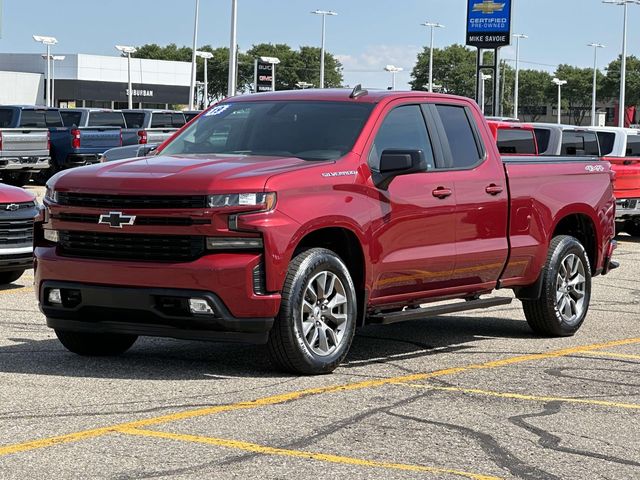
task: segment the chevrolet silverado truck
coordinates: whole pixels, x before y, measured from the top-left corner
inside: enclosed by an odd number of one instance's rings
[[[123,110],[128,129],[135,129],[137,132],[137,142],[132,142],[124,143],[124,145],[140,144],[159,144],[168,139],[187,123],[183,112],[166,110],[141,109],[137,110]]]
[[[28,182],[32,174],[48,169],[50,160],[49,147],[49,131],[33,115],[34,110],[30,107],[12,106],[0,106],[0,175],[4,183],[16,186],[23,186]]]
[[[138,129],[128,128],[122,111],[96,108],[74,108],[72,109],[61,109],[60,111],[63,121],[65,127],[78,127],[83,128],[92,127],[96,128],[105,127],[119,128],[121,132],[121,145],[134,145],[138,143]],[[117,146],[112,148],[119,148]]]
[[[615,201],[609,164],[594,158],[501,157],[480,108],[470,99],[419,92],[368,92],[357,86],[353,91],[321,89],[232,97],[206,111],[150,157],[103,163],[60,173],[48,182],[43,220],[36,225],[35,284],[40,307],[64,347],[80,355],[114,355],[127,351],[141,335],[203,340],[266,343],[276,367],[305,375],[332,372],[347,355],[356,327],[370,323],[387,324],[511,303],[513,296],[485,296],[497,290],[514,290],[533,331],[546,336],[572,336],[586,320],[594,277],[613,269]]]
[[[20,278],[26,269],[32,268],[33,262],[33,246],[34,220],[38,214],[38,207],[34,195],[19,188],[0,184],[0,286],[10,283]]]

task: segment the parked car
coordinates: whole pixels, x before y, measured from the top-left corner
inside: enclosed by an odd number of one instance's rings
[[[159,144],[170,138],[175,132],[186,124],[185,116],[183,112],[164,110],[157,110],[142,109],[138,110],[123,110],[128,129],[136,129],[138,138],[137,144]]]
[[[231,98],[205,112],[151,157],[103,164],[65,172],[49,181],[45,202],[49,221],[37,225],[35,286],[47,322],[67,349],[82,355],[116,355],[129,349],[140,335],[195,339],[267,343],[274,363],[283,369],[304,374],[330,373],[348,353],[356,327],[368,323],[385,324],[511,303],[511,297],[480,297],[497,289],[512,289],[522,302],[527,320],[534,331],[545,336],[573,336],[587,317],[593,277],[613,269],[615,206],[609,164],[590,158],[501,157],[478,105],[466,98],[417,92],[370,92],[357,87],[351,92],[340,90],[277,92]],[[458,302],[428,306],[424,303],[454,299]]]
[[[533,125],[506,121],[488,120],[488,124],[493,136],[496,141],[499,152],[504,155],[538,155],[538,149],[535,132]]]
[[[4,183],[17,186],[23,186],[28,182],[32,174],[48,169],[50,160],[49,149],[49,133],[45,123],[41,122],[40,116],[34,107],[12,106],[0,106],[0,175]]]
[[[34,220],[38,212],[38,206],[34,195],[24,190],[11,186],[0,184],[0,285],[8,284],[20,278],[26,270],[33,267]]]
[[[122,111],[92,108],[77,108],[73,109],[60,109],[64,125],[68,127],[116,127],[121,129],[122,139],[122,145],[134,145],[138,143],[138,130],[133,128],[127,128],[123,112]]]
[[[619,230],[623,230],[635,237],[640,237],[640,130],[632,129],[605,127],[594,127],[590,129],[596,132],[604,159],[610,162],[616,174],[614,186],[614,191],[617,201],[616,218],[619,223]]]

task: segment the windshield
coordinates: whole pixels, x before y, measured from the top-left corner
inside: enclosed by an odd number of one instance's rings
[[[279,101],[266,102],[251,102],[227,103],[216,106],[203,115],[183,132],[162,151],[162,155],[203,154],[229,154],[296,157],[306,160],[334,160],[343,156],[351,150],[374,105],[345,102]]]

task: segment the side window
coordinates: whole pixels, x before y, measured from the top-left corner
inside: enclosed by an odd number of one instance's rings
[[[452,156],[452,163],[451,168],[469,168],[478,164],[481,159],[481,156],[471,124],[464,107],[448,105],[435,105],[440,118]]]
[[[594,132],[587,132],[567,130],[563,132],[561,155],[574,156],[581,156],[585,155],[590,156],[599,156],[600,154],[599,146],[597,136]]]
[[[70,127],[74,125],[78,126],[80,123],[82,114],[80,112],[66,111],[61,111],[60,113],[62,117],[63,123],[65,127]]]
[[[143,128],[144,123],[144,119],[145,113],[129,112],[125,112],[124,115],[126,123],[127,128]]]
[[[540,154],[544,154],[548,152],[551,135],[551,131],[549,129],[537,128],[534,131]]]
[[[508,129],[500,128],[498,131],[498,139],[497,141],[499,153],[504,154],[529,155],[536,155],[536,149],[535,138],[532,131],[523,129]]]
[[[609,132],[605,132],[599,131],[597,134],[600,145],[602,152],[601,152],[603,156],[611,154],[614,148],[615,138],[615,133]]]
[[[369,156],[369,164],[372,169],[378,170],[382,153],[386,150],[420,150],[424,152],[427,163],[429,169],[433,169],[435,165],[432,147],[421,110],[418,105],[408,105],[395,108],[385,118],[377,134]]]
[[[627,140],[626,157],[640,157],[640,135],[628,135]]]

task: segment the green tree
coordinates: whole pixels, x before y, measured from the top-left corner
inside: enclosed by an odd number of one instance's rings
[[[626,82],[626,106],[636,106],[640,105],[640,59],[634,56],[627,57]],[[601,83],[601,88],[599,93],[603,98],[616,101],[619,97],[620,87],[621,56],[619,58],[611,62],[606,69],[606,76]]]
[[[475,98],[476,80],[476,52],[462,45],[456,44],[440,49],[434,49],[433,75],[434,83],[442,86],[441,92]],[[428,90],[429,76],[429,58],[430,52],[429,48],[425,48],[422,52],[418,54],[417,62],[411,74],[412,81],[410,83],[413,90]]]
[[[570,117],[573,124],[578,125],[582,125],[587,114],[591,109],[592,101],[593,69],[589,68],[581,68],[565,64],[561,64],[557,69],[555,73],[556,77],[568,82],[562,88],[562,97],[569,109]],[[557,87],[553,83],[549,82],[547,89],[549,97],[557,96]],[[600,81],[604,77],[599,71]]]
[[[553,86],[552,81],[552,75],[544,71],[525,69],[519,71],[519,113],[521,118],[526,121],[535,122],[542,116],[542,109],[546,107],[555,97],[550,90],[550,86]]]

